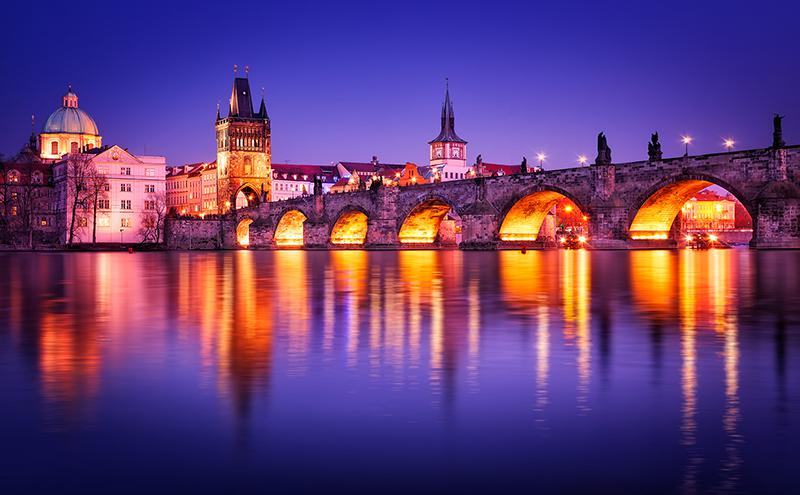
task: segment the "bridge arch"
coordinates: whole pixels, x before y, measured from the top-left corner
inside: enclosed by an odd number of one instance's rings
[[[275,245],[279,247],[302,247],[304,244],[304,224],[308,217],[303,212],[298,209],[288,209],[280,215],[279,220],[276,226],[273,240]]]
[[[368,230],[368,223],[369,215],[365,209],[359,206],[349,205],[340,209],[332,218],[336,219],[332,225],[329,234],[329,240],[331,244],[345,246],[359,246],[365,243]]]
[[[503,242],[524,241],[536,241],[539,237],[541,228],[547,215],[557,203],[565,198],[575,205],[583,217],[586,211],[581,201],[568,191],[557,186],[545,185],[536,185],[525,189],[508,201],[501,211],[501,221],[498,230],[498,238]]]
[[[426,195],[400,216],[403,220],[398,233],[398,239],[401,244],[434,244],[440,236],[440,228],[446,216],[450,213],[458,215],[457,211],[449,201],[438,195]]]
[[[674,222],[685,203],[702,190],[715,185],[724,189],[736,198],[744,207],[754,223],[754,230],[757,217],[753,205],[748,198],[743,195],[740,190],[726,181],[715,176],[697,173],[672,176],[660,181],[651,187],[641,195],[635,199],[630,210],[628,234],[630,238],[636,240],[668,240]]]
[[[260,202],[260,193],[255,185],[250,183],[245,183],[238,188],[234,196],[234,206],[236,210],[258,205]]]
[[[238,223],[236,229],[237,244],[242,247],[247,248],[250,244],[250,226],[253,222],[253,219],[249,217],[243,217]]]

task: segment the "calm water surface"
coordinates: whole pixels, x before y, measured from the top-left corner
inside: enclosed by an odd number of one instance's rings
[[[800,453],[800,252],[702,251],[698,252],[387,252],[300,252],[0,254],[0,492],[155,493],[330,491],[505,492],[796,493]]]

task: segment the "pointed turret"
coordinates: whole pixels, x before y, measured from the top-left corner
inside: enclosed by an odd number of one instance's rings
[[[258,118],[266,120],[270,119],[269,118],[267,112],[265,101],[264,97],[262,96],[260,107],[258,114]]]
[[[446,82],[446,88],[445,99],[442,106],[441,125],[441,129],[439,135],[428,144],[432,144],[436,142],[449,142],[466,143],[466,141],[460,138],[455,131],[455,120],[453,106],[449,93],[449,82]]]
[[[254,118],[252,96],[250,92],[249,79],[245,78],[235,77],[231,95],[229,113],[228,117],[243,118]]]

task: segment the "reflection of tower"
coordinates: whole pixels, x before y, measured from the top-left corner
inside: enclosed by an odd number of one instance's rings
[[[468,170],[466,164],[466,148],[467,142],[460,138],[455,131],[455,119],[452,102],[449,97],[449,85],[446,89],[445,100],[442,107],[441,122],[441,129],[439,135],[430,142],[430,166],[439,173],[442,180],[465,178]]]
[[[218,205],[221,213],[233,208],[252,206],[270,198],[271,186],[271,127],[263,96],[259,111],[254,110],[248,77],[235,77],[227,117],[222,119],[218,109],[216,122],[218,193]]]

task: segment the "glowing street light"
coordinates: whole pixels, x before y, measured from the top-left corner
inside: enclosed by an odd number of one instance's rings
[[[585,166],[587,162],[587,157],[584,155],[579,155],[578,157],[578,161],[581,166]]]
[[[685,146],[685,156],[688,156],[688,149],[693,139],[691,136],[685,135],[683,136],[682,137],[682,142]]]
[[[729,151],[731,151],[735,144],[735,142],[733,139],[729,138],[728,138],[724,140],[723,144],[725,148]]]
[[[545,153],[541,152],[537,154],[537,158],[539,162],[539,166],[542,170],[543,168],[543,163],[547,157],[546,157]]]

